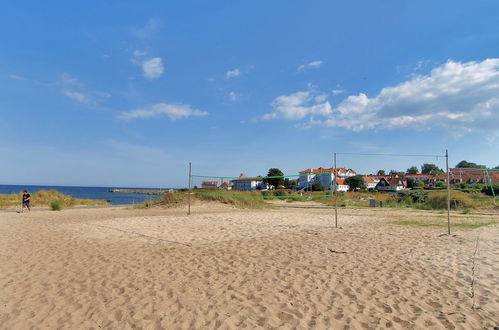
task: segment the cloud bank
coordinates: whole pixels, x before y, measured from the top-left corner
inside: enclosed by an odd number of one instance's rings
[[[426,129],[441,127],[460,135],[467,132],[484,131],[499,133],[499,59],[494,58],[478,62],[456,62],[450,60],[444,64],[435,68],[427,75],[419,75],[392,87],[385,87],[375,96],[371,98],[363,93],[349,96],[339,103],[333,110],[327,102],[318,102],[324,99],[311,96],[316,92],[310,90],[277,97],[272,103],[273,111],[263,116],[264,119],[307,120],[314,125],[321,125],[327,127],[340,127],[354,131],[381,129],[397,129],[401,128]]]
[[[158,117],[162,117],[166,116],[172,120],[187,118],[193,116],[204,116],[208,115],[208,112],[198,110],[193,108],[187,104],[178,104],[160,103],[151,105],[141,108],[122,113],[118,115],[118,119],[128,120],[137,119],[148,119]]]

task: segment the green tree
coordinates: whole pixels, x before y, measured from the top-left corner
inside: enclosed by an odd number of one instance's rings
[[[297,181],[295,180],[291,180],[288,178],[284,178],[284,185],[286,189],[295,189],[297,185]]]
[[[441,188],[442,188],[446,185],[445,184],[443,181],[438,181],[435,183],[436,187]]]
[[[420,180],[421,181],[417,181],[416,186],[422,188],[426,187],[425,186],[425,183],[424,182]]]
[[[323,191],[324,189],[323,185],[318,181],[314,182],[313,181],[312,187],[312,191]]]
[[[407,169],[407,174],[417,174],[419,173],[419,169],[415,166],[413,166]]]
[[[434,164],[433,164],[426,163],[421,166],[421,173],[424,174],[437,175],[444,174],[444,171],[438,167]]]
[[[364,180],[362,176],[360,175],[355,175],[357,176],[347,177],[349,178],[345,179],[345,183],[349,185],[349,189],[352,191],[359,190],[363,190],[366,188]]]
[[[457,168],[485,168],[487,167],[483,165],[479,165],[475,163],[471,162],[467,162],[466,160],[463,160],[457,164],[456,167]]]
[[[493,168],[494,169],[499,169],[499,165]]]
[[[380,176],[385,176],[386,174],[385,170],[378,170],[377,175]]]
[[[279,177],[277,178],[266,178],[265,177],[264,182],[269,184],[276,188],[280,185],[283,185],[284,181],[284,179],[283,177]],[[280,169],[276,168],[270,168],[267,175],[269,177],[279,176],[283,176],[284,175],[283,173]]]

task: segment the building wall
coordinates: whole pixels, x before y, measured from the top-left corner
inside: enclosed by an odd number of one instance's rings
[[[261,181],[257,180],[232,180],[231,182],[233,186],[232,189],[235,190],[246,191],[255,190],[261,185]]]

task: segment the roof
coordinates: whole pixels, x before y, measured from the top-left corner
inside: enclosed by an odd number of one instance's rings
[[[335,168],[337,169],[331,168],[324,168],[312,169],[311,168],[298,172],[302,174],[307,173],[312,173],[331,172],[335,172],[340,171],[345,172],[350,171],[354,173],[356,173],[357,172],[351,169],[341,168]]]
[[[377,183],[377,182],[373,177],[369,176],[363,176],[363,180],[367,183]]]
[[[430,174],[408,174],[407,173],[406,178],[414,178],[425,177],[427,178],[434,177],[434,175]]]
[[[337,186],[338,185],[346,185],[345,180],[346,179],[338,179],[340,178],[336,179]]]
[[[220,185],[223,187],[230,187],[233,185],[227,182],[224,182]]]
[[[482,175],[485,171],[485,169],[479,168],[450,168],[449,171],[452,174],[471,174]]]
[[[230,180],[233,181],[263,181],[263,178],[253,177],[254,178],[245,177],[241,177],[241,178]]]
[[[380,180],[380,182],[378,184],[383,180],[387,182],[389,186],[401,186],[406,187],[406,182],[400,178],[392,177],[382,177]]]

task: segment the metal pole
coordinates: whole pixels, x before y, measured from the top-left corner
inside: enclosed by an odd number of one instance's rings
[[[188,189],[189,187],[188,196],[188,215],[192,214],[191,213],[191,184],[192,180],[191,169],[191,162],[189,162],[189,184]]]
[[[335,204],[335,228],[338,228],[338,222],[337,203],[337,181],[336,172],[337,174],[336,165],[336,153],[334,153],[334,166],[333,170],[334,178],[334,186]]]
[[[447,209],[448,227],[448,232],[449,236],[451,232],[450,225],[450,177],[448,161],[448,151],[446,148],[446,156],[445,154],[446,159],[446,163],[447,179]]]

